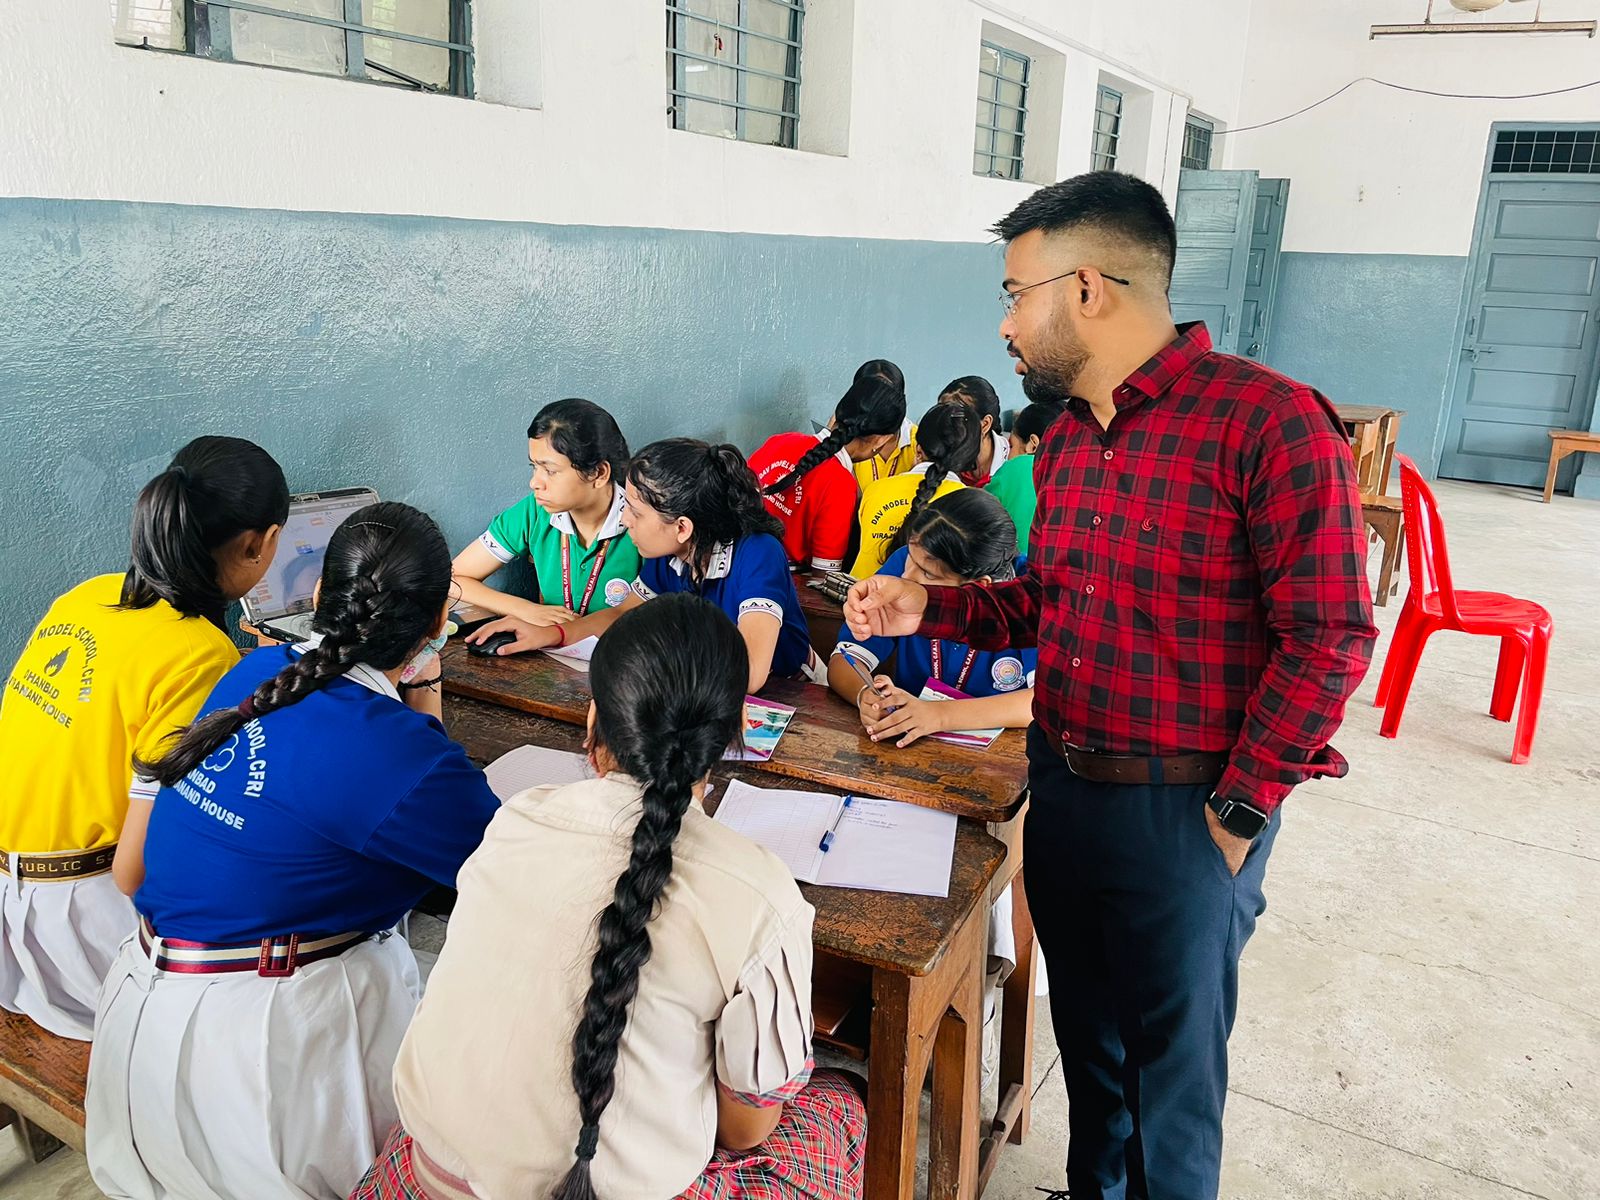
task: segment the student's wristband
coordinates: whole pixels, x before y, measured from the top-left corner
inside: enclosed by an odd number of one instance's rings
[[[858,708],[860,707],[860,702],[863,694],[869,691],[873,691],[877,695],[875,685],[863,684],[858,691],[855,701]]]
[[[566,632],[564,626],[557,623],[554,627],[558,635],[558,639],[552,648],[559,648],[565,645],[566,641]]]

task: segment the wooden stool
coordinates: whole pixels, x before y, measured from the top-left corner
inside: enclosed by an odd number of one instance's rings
[[[1394,578],[1404,540],[1403,508],[1400,498],[1377,495],[1362,495],[1363,518],[1382,542],[1383,547],[1378,584],[1373,603],[1383,607],[1398,588],[1398,583]]]
[[[88,1043],[62,1038],[45,1031],[27,1017],[0,1010],[0,1129],[13,1122],[19,1125],[31,1159],[36,1162],[64,1144],[80,1152],[84,1151],[84,1094],[90,1047]]]
[[[1583,431],[1550,430],[1551,450],[1543,498],[1546,503],[1552,501],[1559,465],[1563,459],[1574,453],[1600,452],[1600,434]]]

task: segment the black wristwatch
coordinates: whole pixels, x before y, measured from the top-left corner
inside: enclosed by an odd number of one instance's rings
[[[1212,792],[1206,803],[1217,816],[1221,824],[1229,833],[1251,841],[1262,832],[1269,820],[1269,815],[1247,801],[1225,799]]]

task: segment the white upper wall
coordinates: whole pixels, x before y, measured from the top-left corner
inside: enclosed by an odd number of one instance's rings
[[[1039,99],[1038,119],[1059,121],[1059,128],[1029,130],[1056,147],[1050,178],[1088,169],[1095,89],[1103,74],[1132,86],[1146,124],[1126,141],[1136,160],[1119,163],[1174,193],[1182,121],[1190,105],[1227,125],[1236,123],[1250,0],[1074,0],[807,0],[809,38],[802,59],[801,142],[808,145],[807,113],[830,154],[743,144],[667,128],[662,0],[607,0],[604,5],[557,0],[474,0],[479,94],[513,102],[472,101],[115,45],[104,1],[20,6],[9,16],[0,85],[0,195],[125,200],[300,210],[378,212],[563,223],[964,241],[987,241],[986,227],[1035,185],[978,178],[971,173],[979,37],[986,23],[1055,55],[1060,100]]]
[[[1318,109],[1272,127],[1225,137],[1229,165],[1292,180],[1283,248],[1294,251],[1467,255],[1493,121],[1594,121],[1600,117],[1600,87],[1536,100],[1462,100],[1424,96],[1361,83]],[[1363,75],[1437,91],[1505,95],[1551,90],[1600,78],[1600,40],[1576,35],[1432,35],[1370,39],[1371,25],[1419,22],[1426,0],[1259,0],[1253,14],[1238,127],[1290,114]],[[1544,20],[1586,20],[1600,17],[1600,5],[1591,0],[1542,0]],[[1503,4],[1477,20],[1531,19],[1533,4]],[[1441,18],[1464,21],[1445,0],[1435,0]]]

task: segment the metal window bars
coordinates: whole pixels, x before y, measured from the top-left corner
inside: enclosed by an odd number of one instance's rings
[[[982,176],[1018,180],[1023,177],[1024,144],[1031,61],[1029,57],[989,41],[980,42],[978,101],[974,147],[974,173]]]

